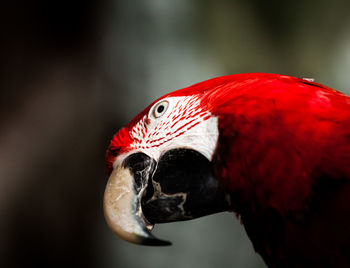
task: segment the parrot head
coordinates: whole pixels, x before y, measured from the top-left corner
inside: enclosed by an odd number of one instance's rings
[[[218,118],[212,115],[202,99],[205,94],[205,87],[196,86],[171,93],[154,102],[114,136],[107,152],[107,168],[110,174],[105,191],[104,200],[104,211],[107,222],[115,234],[123,239],[136,244],[155,245],[166,245],[170,242],[157,239],[150,232],[155,223],[161,223],[188,220],[214,213],[225,211],[229,209],[229,197],[224,191],[220,183],[213,174],[211,163],[219,136],[218,127]]]
[[[339,157],[347,150],[339,149],[342,143],[346,144],[346,131],[337,122],[345,121],[344,126],[348,125],[348,97],[332,89],[308,80],[274,74],[254,73],[224,76],[212,79],[170,93],[156,100],[116,134],[113,138],[107,152],[107,166],[110,176],[105,190],[104,201],[104,210],[106,219],[112,230],[120,237],[133,243],[153,245],[164,245],[169,243],[155,238],[150,232],[154,224],[187,220],[223,211],[235,211],[241,218],[244,225],[248,230],[251,223],[257,224],[255,220],[249,221],[249,215],[257,215],[266,211],[270,208],[282,215],[287,215],[292,211],[303,211],[311,199],[316,175],[320,173],[320,167],[325,168],[331,166],[324,173],[329,174],[336,166],[340,171],[349,165],[341,164],[347,157]],[[333,152],[334,157],[326,157],[324,152]],[[339,138],[328,139],[332,135]],[[250,232],[252,238],[254,233]]]
[[[299,266],[300,260],[304,261],[302,267],[318,262],[322,267],[325,253],[329,252],[329,245],[338,247],[337,255],[328,254],[327,258],[334,266],[349,267],[348,258],[344,258],[344,264],[339,265],[339,252],[349,252],[344,249],[349,240],[349,185],[350,171],[349,164],[350,146],[349,142],[350,98],[335,90],[308,80],[274,74],[253,73],[225,76],[211,79],[163,96],[150,105],[114,136],[107,151],[107,167],[110,174],[104,194],[104,210],[106,221],[116,235],[132,243],[147,245],[167,245],[171,243],[156,238],[151,233],[154,224],[188,220],[223,211],[234,211],[240,218],[255,249],[263,258],[269,267]],[[305,236],[311,237],[312,244],[305,244]],[[310,248],[320,245],[310,253]],[[328,230],[336,230],[337,236]],[[344,227],[337,227],[340,222]]]

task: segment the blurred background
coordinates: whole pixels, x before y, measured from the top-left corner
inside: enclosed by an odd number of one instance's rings
[[[350,2],[346,0],[289,1],[239,0],[194,1],[182,0],[169,1],[159,0],[75,0],[19,0],[2,2],[0,12],[1,55],[0,156],[0,242],[1,267],[181,267],[265,267],[261,258],[256,254],[242,227],[233,214],[225,213],[192,221],[156,226],[155,234],[174,243],[172,247],[154,248],[131,245],[116,238],[104,222],[102,207],[103,192],[107,177],[104,165],[104,153],[113,134],[156,98],[168,92],[217,76],[247,72],[270,72],[302,77],[314,77],[316,81],[350,94]]]

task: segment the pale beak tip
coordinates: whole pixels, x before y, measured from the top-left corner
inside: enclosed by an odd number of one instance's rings
[[[153,236],[145,224],[143,217],[136,214],[138,203],[137,194],[136,196],[133,181],[133,176],[128,168],[118,167],[112,172],[106,186],[104,197],[104,212],[107,223],[111,229],[118,237],[135,244],[154,246],[164,246],[171,245],[171,243],[167,241],[161,240]]]

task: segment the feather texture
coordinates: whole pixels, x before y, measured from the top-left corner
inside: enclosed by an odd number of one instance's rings
[[[217,175],[231,194],[235,211],[241,215],[243,224],[256,249],[263,257],[270,267],[350,267],[350,261],[350,122],[350,98],[330,88],[308,81],[286,76],[267,74],[242,74],[216,80],[209,80],[207,85],[208,89],[203,92],[202,104],[213,114],[219,117],[219,139],[213,163]]]

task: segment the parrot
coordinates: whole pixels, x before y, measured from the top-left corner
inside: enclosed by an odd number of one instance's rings
[[[350,97],[334,89],[314,82],[310,79],[277,74],[259,73],[244,73],[213,78],[167,94],[152,103],[114,135],[107,150],[106,163],[109,176],[105,189],[103,204],[106,222],[117,236],[129,242],[142,245],[160,246],[171,245],[168,241],[157,238],[151,232],[155,224],[189,220],[216,213],[228,211],[234,213],[240,220],[256,252],[260,254],[268,267],[350,267]]]

